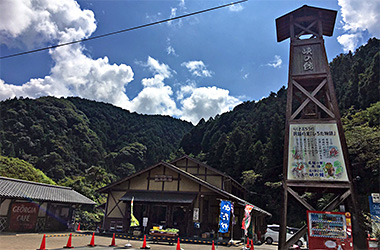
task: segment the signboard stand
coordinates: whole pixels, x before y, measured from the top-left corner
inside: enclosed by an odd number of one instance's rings
[[[301,197],[305,192],[318,193],[332,193],[336,196],[321,211],[331,211],[345,201],[348,206],[348,211],[352,213],[355,249],[365,249],[365,236],[360,224],[360,215],[352,181],[351,168],[348,158],[348,152],[335,93],[324,44],[323,35],[332,36],[337,12],[332,10],[318,8],[305,5],[300,8],[276,19],[277,39],[278,43],[290,37],[290,52],[289,73],[287,95],[286,119],[283,172],[283,198],[279,239],[279,249],[287,249],[307,232],[307,226],[303,227],[287,241],[286,234],[288,203],[289,195],[294,198],[308,210],[315,211],[314,206]]]
[[[143,233],[146,234],[146,229],[148,222],[148,217],[143,217],[143,226],[144,230],[143,228]]]

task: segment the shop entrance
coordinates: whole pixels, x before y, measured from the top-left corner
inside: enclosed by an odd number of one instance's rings
[[[151,218],[151,222],[153,226],[166,226],[167,222],[167,211],[168,206],[166,205],[153,205],[152,207]]]
[[[187,206],[173,206],[173,213],[172,217],[173,227],[179,229],[180,231],[180,235],[182,236],[186,235],[188,223],[188,213],[189,207]]]
[[[68,207],[64,207],[54,204],[49,207],[49,208],[47,212],[47,218],[45,228],[48,230],[57,231],[61,231],[66,230],[68,226],[68,222],[69,222],[71,217],[72,211],[70,213],[70,208]]]
[[[155,227],[161,227],[165,229],[170,228],[175,228],[180,230],[180,236],[186,236],[188,227],[190,222],[189,220],[190,206],[182,204],[134,204],[134,216],[138,219],[140,223],[140,228],[143,232],[142,222],[144,217],[148,217],[148,222],[146,230],[144,233],[148,233],[151,228]]]

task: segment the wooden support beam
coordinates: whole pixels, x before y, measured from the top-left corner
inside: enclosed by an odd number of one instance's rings
[[[322,211],[326,211],[335,209],[338,206],[347,198],[351,195],[351,192],[349,188],[346,192],[341,195],[339,195],[333,199],[330,203],[323,208]]]
[[[305,108],[310,101],[310,100],[308,97],[299,107],[293,114],[291,117],[291,119],[295,119],[298,114]],[[324,79],[311,94],[313,97],[324,87],[327,82],[327,79]]]
[[[281,220],[280,225],[279,240],[278,249],[280,250],[287,249],[289,248],[285,248],[286,242],[286,235],[287,217],[288,193],[288,188],[285,182],[283,184],[283,188],[282,207]]]
[[[295,36],[298,38],[303,35],[303,34],[307,32],[311,33],[316,36],[319,36],[314,32],[309,29],[314,26],[317,22],[317,20],[315,20],[315,21],[311,23],[308,27],[305,28],[305,27],[297,23],[295,23],[295,25],[303,30],[302,32],[301,32],[297,35]]]
[[[289,238],[285,245],[285,248],[283,249],[288,249],[300,239],[303,235],[307,233],[307,225],[305,225],[301,227],[299,231],[298,231]]]
[[[294,79],[293,81],[293,85],[295,86],[310,99],[316,104],[332,118],[335,118],[335,116],[333,112],[332,112],[327,108],[318,100],[313,96],[306,90],[297,82]]]
[[[298,201],[308,209],[308,210],[315,211],[315,208],[312,206],[298,195],[298,193],[294,191],[294,190],[289,187],[288,188],[288,192]]]
[[[327,211],[335,209],[338,206],[347,198],[349,197],[351,193],[349,189],[346,192],[342,194],[335,197],[329,204],[324,207],[321,211]],[[307,233],[307,225],[304,225],[303,227],[289,238],[286,242],[284,249],[289,249],[292,245],[296,243],[298,239],[300,239],[303,235]],[[309,210],[313,211],[317,211],[313,207],[303,200],[295,191],[288,187],[288,191],[301,203]]]
[[[120,202],[121,202],[120,200],[118,201],[117,202],[113,195],[111,192],[110,195],[111,197],[115,203],[115,205],[112,209],[106,216],[109,216],[116,208],[117,207],[120,212],[123,218],[124,216],[125,218],[125,214],[124,214],[119,206]]]
[[[296,187],[315,188],[321,188],[334,189],[332,188],[339,189],[346,189],[350,188],[350,184],[346,182],[340,182],[342,183],[336,182],[325,182],[321,183],[320,181],[306,181],[302,182],[292,181],[287,181],[287,186],[296,188]]]

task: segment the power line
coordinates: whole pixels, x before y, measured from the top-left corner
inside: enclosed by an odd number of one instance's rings
[[[104,34],[92,37],[65,43],[55,45],[41,48],[33,50],[23,52],[9,55],[0,57],[0,59],[4,59],[18,56],[37,52],[41,51],[55,48],[60,47],[77,43],[84,42],[101,38],[121,33],[139,29],[171,21],[191,16],[207,12],[226,7],[233,5],[242,3],[247,1],[249,0],[242,0],[235,2],[215,7],[195,12],[171,18],[142,25],[117,31]]]

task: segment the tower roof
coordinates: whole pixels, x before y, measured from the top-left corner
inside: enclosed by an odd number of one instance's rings
[[[299,8],[276,19],[277,41],[280,42],[290,37],[290,17],[293,16],[293,20],[299,23],[304,23],[305,28],[318,17],[322,20],[322,25],[323,35],[332,36],[336,17],[337,11],[326,9],[324,9],[305,5]],[[294,32],[297,33],[297,26]],[[303,34],[312,34],[307,32]]]

